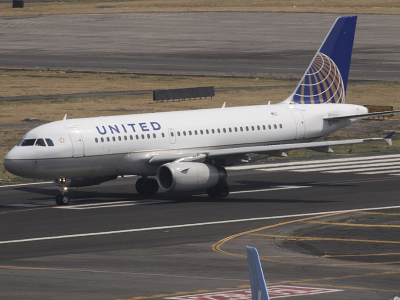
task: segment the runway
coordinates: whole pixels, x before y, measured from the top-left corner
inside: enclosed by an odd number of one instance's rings
[[[247,166],[228,170],[232,193],[227,199],[211,199],[203,194],[189,195],[160,193],[154,198],[143,198],[133,192],[134,177],[121,179],[98,186],[70,191],[73,203],[67,207],[54,206],[55,186],[50,184],[20,185],[0,188],[0,216],[1,220],[0,245],[0,280],[2,284],[2,296],[6,299],[42,299],[58,297],[66,299],[160,299],[198,293],[242,289],[248,287],[248,274],[245,256],[245,245],[257,246],[263,259],[264,272],[270,286],[285,285],[338,289],[333,293],[313,295],[311,299],[389,299],[399,294],[398,243],[399,211],[398,191],[400,167],[400,155],[395,153],[363,157],[353,156],[322,157],[317,159],[270,161],[270,170],[264,165]],[[361,170],[385,163],[386,173],[367,174]]]
[[[253,13],[135,13],[129,14],[41,16],[28,18],[0,18],[0,30],[2,41],[0,48],[0,68],[40,68],[131,72],[212,75],[276,76],[301,77],[337,16],[328,14]],[[360,15],[358,21],[350,75],[350,79],[364,79],[388,81],[397,81],[400,77],[400,41],[399,16],[377,15]]]

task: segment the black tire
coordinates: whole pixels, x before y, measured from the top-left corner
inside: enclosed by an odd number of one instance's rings
[[[217,196],[216,193],[215,189],[213,188],[209,188],[208,190],[207,188],[207,193],[209,197],[213,198]]]
[[[69,197],[66,195],[58,194],[55,199],[55,200],[58,206],[59,205],[68,205],[70,201]]]
[[[145,181],[147,181],[143,178],[139,178],[136,182],[135,186],[137,193],[142,194],[146,193],[145,192]]]
[[[216,196],[222,198],[224,198],[228,196],[230,192],[229,186],[227,182],[225,182],[218,185],[214,188],[216,193]]]
[[[159,186],[157,180],[153,178],[149,178],[151,179],[147,179],[144,184],[144,187],[146,194],[150,194],[153,195],[157,193],[159,189]]]
[[[56,194],[55,201],[57,205],[62,205],[63,204],[62,201],[62,197],[63,195],[62,194],[58,194],[57,196]]]

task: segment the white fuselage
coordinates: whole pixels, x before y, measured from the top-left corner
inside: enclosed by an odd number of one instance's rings
[[[335,104],[310,105],[305,104],[279,104],[271,105],[250,106],[161,113],[157,113],[76,119],[58,121],[42,125],[30,131],[24,136],[24,140],[35,139],[50,139],[54,145],[37,146],[15,146],[6,157],[4,163],[7,170],[20,176],[45,179],[64,178],[78,178],[114,175],[137,175],[148,176],[155,175],[159,165],[149,163],[149,159],[155,154],[165,153],[186,155],[184,153],[203,152],[207,150],[276,144],[308,142],[329,134],[352,123],[355,119],[330,122],[323,119],[327,117],[363,114],[367,112],[366,108],[357,105]]]

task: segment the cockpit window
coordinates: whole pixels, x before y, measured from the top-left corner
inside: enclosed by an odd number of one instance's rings
[[[35,143],[36,139],[25,139],[21,144],[21,146],[33,146]]]
[[[35,146],[41,146],[46,147],[46,145],[43,139],[37,139],[36,144],[35,142]]]
[[[45,139],[46,141],[48,146],[54,146],[54,144],[52,140],[47,138]]]

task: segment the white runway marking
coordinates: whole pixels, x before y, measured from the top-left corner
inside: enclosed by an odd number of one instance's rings
[[[306,165],[318,164],[322,163],[322,164],[341,161],[344,162],[349,162],[360,161],[373,160],[385,158],[389,159],[390,158],[400,158],[400,154],[393,154],[391,155],[384,155],[364,157],[356,157],[328,159],[318,160],[307,161],[289,162],[275,163],[247,165],[242,166],[228,167],[227,170],[245,170],[265,168],[269,168],[285,166]]]
[[[233,170],[239,170],[254,169],[258,171],[269,172],[279,172],[283,171],[302,172],[317,172],[338,174],[343,173],[352,173],[362,175],[387,174],[392,175],[400,172],[400,155],[396,154],[397,155],[386,155],[366,157],[346,158],[340,158],[323,160],[277,163],[237,167],[227,168]]]
[[[230,194],[238,194],[247,193],[264,192],[273,191],[284,190],[293,189],[308,188],[312,186],[275,186],[277,187],[272,187],[265,189],[252,190],[238,191],[230,192]]]
[[[145,205],[168,203],[174,202],[175,201],[165,200],[142,200],[138,201],[120,201],[103,203],[81,204],[77,205],[61,206],[57,206],[53,208],[62,209],[79,210],[96,209],[103,208],[122,207],[126,206]]]
[[[321,215],[337,213],[343,213],[361,211],[381,210],[396,209],[400,208],[400,206],[390,206],[386,207],[362,208],[356,209],[344,210],[330,211],[310,213],[287,215],[264,217],[243,219],[227,220],[216,221],[200,223],[196,223],[176,225],[163,226],[143,228],[128,229],[122,230],[99,232],[86,233],[65,235],[44,237],[29,238],[23,239],[14,240],[0,241],[0,245],[7,244],[19,243],[34,242],[50,240],[66,239],[83,237],[100,236],[128,233],[160,230],[184,228],[204,226],[219,225],[224,224],[257,221],[280,219],[302,217],[316,216]]]

